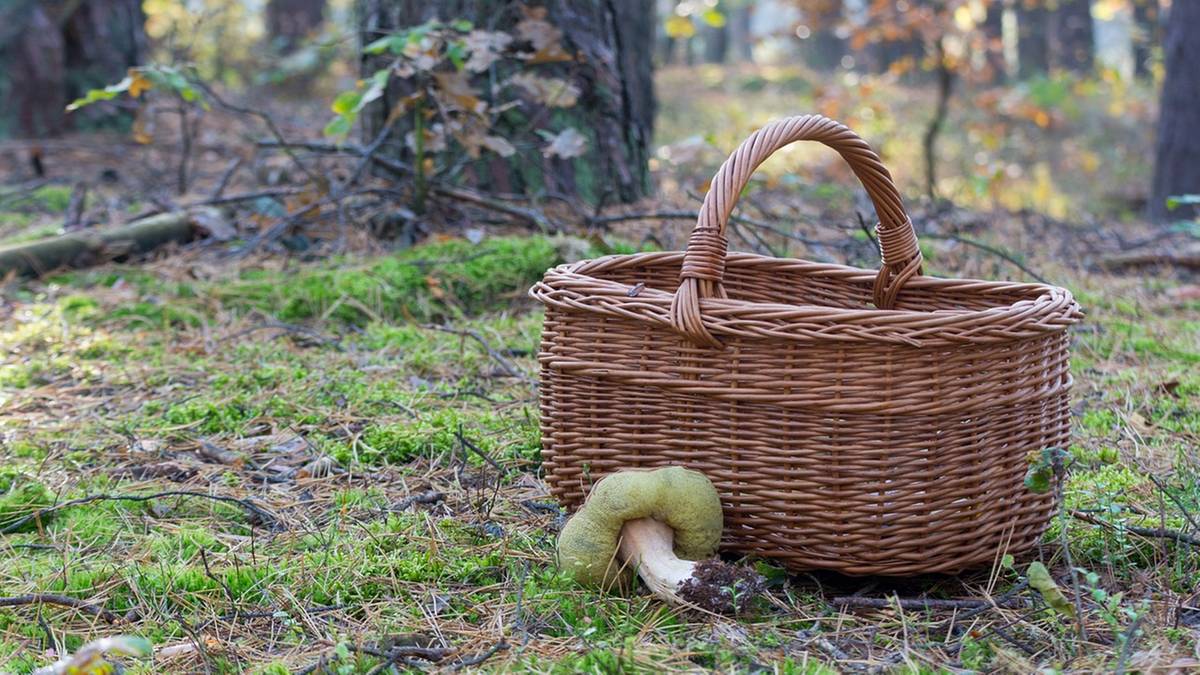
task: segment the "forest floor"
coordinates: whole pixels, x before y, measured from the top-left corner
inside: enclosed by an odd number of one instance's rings
[[[1091,104],[1061,83],[1080,118],[1058,105],[1016,115],[971,108],[947,132],[944,194],[971,208],[913,202],[930,274],[1046,281],[1072,289],[1088,316],[1073,332],[1074,423],[1064,507],[1039,548],[1013,564],[954,576],[855,579],[829,574],[791,574],[760,561],[770,597],[736,620],[667,607],[643,592],[621,597],[577,587],[553,565],[554,536],[565,518],[540,479],[536,356],[542,314],[524,293],[546,268],[567,260],[640,248],[680,246],[688,223],[647,219],[550,235],[486,222],[496,216],[444,207],[438,232],[412,248],[327,218],[258,251],[230,254],[278,209],[305,209],[289,195],[239,208],[234,241],[189,243],[152,259],[3,283],[0,377],[0,597],[53,594],[0,608],[0,672],[26,673],[99,636],[132,633],[155,643],[154,658],[128,662],[129,672],[371,673],[409,669],[603,673],[711,669],[740,672],[1193,671],[1200,667],[1200,296],[1195,274],[1174,266],[1106,268],[1104,260],[1133,249],[1164,253],[1197,245],[1195,227],[1155,228],[1131,218],[1130,170],[1145,184],[1144,129],[1137,116]],[[898,175],[919,176],[918,139],[929,96],[893,85],[814,85],[789,73],[726,78],[684,96],[680,72],[661,76],[660,142],[655,171],[663,194],[628,212],[691,208],[720,156],[755,125],[775,115],[837,106],[875,140]],[[877,260],[856,218],[856,195],[843,168],[801,152],[775,162],[749,194],[743,215],[788,225],[791,237],[745,228],[734,246],[871,267]],[[47,149],[52,166],[86,165],[90,181],[108,167],[117,178],[92,185],[93,216],[106,223],[208,196],[243,139],[218,137],[201,147],[189,196],[133,188],[171,176],[171,149],[107,137],[85,137]],[[58,230],[71,205],[72,181],[31,182],[12,165],[0,196],[0,236],[19,239]],[[1084,612],[1076,619],[1052,611],[1021,583],[1032,559],[1041,559]],[[280,164],[254,156],[228,192],[303,186],[273,176]],[[984,599],[979,609],[929,607],[928,599]],[[884,600],[880,609],[834,602],[844,595]],[[991,151],[979,133],[989,115],[1000,140]],[[1111,83],[1099,81],[1094,100],[1112,101]],[[689,129],[722,129],[718,136],[691,138]],[[729,80],[756,93],[752,100],[730,89]],[[888,100],[892,115],[863,111]],[[336,173],[346,160],[320,157]]]

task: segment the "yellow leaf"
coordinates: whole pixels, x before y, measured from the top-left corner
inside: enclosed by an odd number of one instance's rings
[[[665,21],[665,31],[668,36],[672,38],[681,39],[689,38],[695,35],[696,31],[692,21],[689,17],[684,17],[673,14]]]
[[[134,98],[138,98],[144,92],[153,88],[153,83],[148,79],[139,71],[135,69],[131,69],[127,72],[130,78],[130,83],[128,89],[128,93]]]

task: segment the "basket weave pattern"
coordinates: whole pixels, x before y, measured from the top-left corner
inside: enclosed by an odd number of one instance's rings
[[[1069,326],[1080,318],[1080,310],[1067,290],[1043,285],[923,277],[915,233],[887,171],[864,141],[836,122],[814,115],[780,120],[757,131],[728,159],[715,176],[686,251],[613,256],[554,267],[530,293],[547,306],[540,360],[544,472],[552,492],[569,509],[578,505],[596,479],[622,468],[682,465],[705,472],[721,494],[727,519],[722,548],[775,559],[793,570],[824,568],[851,574],[906,574],[956,571],[1034,546],[1053,512],[1052,497],[1028,492],[1023,484],[1029,453],[1067,443],[1069,432]],[[836,149],[856,172],[877,207],[883,263],[879,271],[726,252],[724,230],[736,198],[758,164],[778,148],[798,140],[817,140]]]

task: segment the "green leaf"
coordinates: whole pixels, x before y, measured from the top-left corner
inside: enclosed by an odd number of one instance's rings
[[[467,56],[467,51],[465,43],[461,40],[456,40],[448,44],[446,48],[446,56],[453,64],[457,70],[462,70]]]
[[[362,94],[359,100],[352,110],[356,113],[360,112],[368,103],[377,99],[384,93],[391,74],[390,67],[376,71],[371,77],[367,88]]]
[[[1184,194],[1186,195],[1169,196],[1166,201],[1167,210],[1173,210],[1182,205],[1193,205],[1200,204],[1200,194]]]
[[[338,115],[345,116],[354,114],[358,109],[363,97],[363,92],[355,90],[341,92],[334,100],[331,106],[332,111]]]
[[[1010,554],[1005,554],[1001,560],[1001,566],[1007,569],[1013,569],[1015,561],[1014,555]]]
[[[331,119],[329,123],[324,128],[323,132],[326,136],[335,137],[345,137],[351,131],[352,125],[352,120],[344,116],[338,116]]]
[[[381,54],[387,51],[397,55],[401,53],[408,41],[406,32],[382,37],[370,43],[363,48],[364,53],[376,55]]]
[[[1070,617],[1075,617],[1075,609],[1073,605],[1054,581],[1046,567],[1039,560],[1030,564],[1026,574],[1029,585],[1040,593],[1045,601],[1053,610]]]
[[[462,32],[470,32],[474,27],[473,23],[468,20],[460,19],[451,23],[450,26],[456,30]]]
[[[94,89],[90,90],[82,97],[77,99],[67,106],[66,111],[73,111],[90,104],[100,101],[112,100],[119,94],[128,90],[133,81],[132,77],[127,76],[118,83],[99,89]]]

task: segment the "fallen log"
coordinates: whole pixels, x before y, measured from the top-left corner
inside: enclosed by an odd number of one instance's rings
[[[0,248],[0,279],[15,276],[36,277],[61,268],[79,268],[125,258],[131,255],[146,253],[171,242],[185,242],[192,238],[195,230],[192,213],[181,211],[156,215],[116,227],[72,232],[32,242]]]
[[[1103,268],[1111,271],[1115,271],[1133,267],[1164,266],[1172,266],[1196,269],[1200,269],[1200,252],[1184,252],[1180,253],[1164,252],[1135,252],[1103,258],[1098,261],[1099,265]]]

